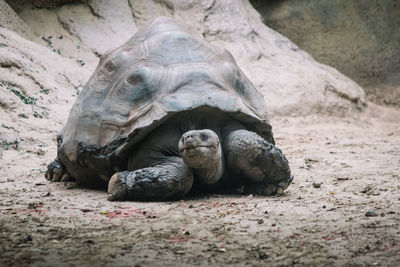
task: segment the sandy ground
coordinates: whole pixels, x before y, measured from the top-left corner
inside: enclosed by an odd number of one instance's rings
[[[41,138],[2,143],[0,173],[0,266],[61,266],[84,265],[121,266],[186,266],[190,265],[213,266],[229,265],[244,266],[286,266],[290,265],[311,266],[343,265],[360,266],[399,266],[400,255],[400,124],[398,111],[372,106],[365,112],[352,118],[322,117],[290,118],[272,118],[277,143],[288,156],[295,180],[282,197],[260,197],[249,195],[207,195],[194,197],[176,202],[157,202],[151,203],[129,202],[108,202],[106,192],[78,188],[72,183],[48,183],[43,176],[47,163],[55,157],[56,151],[55,136],[57,127],[52,126],[49,134],[54,138],[44,145]],[[389,119],[382,115],[388,112],[394,115]]]

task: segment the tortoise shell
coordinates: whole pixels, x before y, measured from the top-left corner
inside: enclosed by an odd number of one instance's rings
[[[68,120],[58,137],[58,156],[72,175],[79,180],[87,182],[97,176],[107,181],[114,172],[123,168],[126,151],[131,148],[155,128],[177,113],[207,107],[228,113],[244,123],[249,129],[254,131],[270,142],[274,143],[263,97],[240,70],[232,56],[227,50],[210,44],[201,38],[193,36],[170,18],[160,17],[144,28],[120,47],[107,53],[102,57],[98,66],[72,107]]]

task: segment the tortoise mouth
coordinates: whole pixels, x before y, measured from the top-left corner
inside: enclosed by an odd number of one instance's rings
[[[192,151],[199,148],[208,148],[212,149],[213,147],[214,149],[217,147],[210,145],[195,145],[197,146],[191,145],[189,145],[185,147],[181,149],[180,148],[180,153],[184,153],[187,152]]]

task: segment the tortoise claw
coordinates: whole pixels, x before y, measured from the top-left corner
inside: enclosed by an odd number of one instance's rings
[[[69,174],[70,173],[64,173],[63,176],[62,176],[60,181],[63,182],[75,181],[74,180]]]
[[[293,179],[293,176],[289,176],[291,177],[286,181],[282,181],[277,184],[264,184],[263,182],[259,182],[247,184],[244,188],[243,193],[246,194],[251,194],[265,196],[280,196],[284,194],[284,190],[289,186]]]
[[[118,172],[111,177],[109,182],[108,189],[107,194],[108,192],[108,199],[109,201],[113,201],[124,200],[126,197],[126,185],[124,181],[126,180],[126,176],[127,176],[129,172]]]
[[[271,196],[276,194],[278,188],[275,185],[271,184],[265,185],[265,184],[261,182],[256,182],[258,183],[253,183],[247,184],[244,188],[243,193],[246,194],[250,194],[264,196]]]

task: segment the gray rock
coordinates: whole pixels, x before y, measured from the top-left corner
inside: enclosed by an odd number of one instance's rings
[[[131,9],[127,1],[113,0],[90,0],[87,5],[79,4],[62,6],[58,12],[58,17],[61,23],[73,34],[79,37],[80,40],[97,54],[102,54],[107,50],[115,48],[119,46],[131,37],[137,30],[131,11]]]
[[[365,216],[368,217],[376,217],[379,215],[377,213],[372,211],[367,211],[369,212],[366,212]]]
[[[265,24],[286,36],[302,48],[310,53],[319,61],[334,67],[357,82],[364,87],[369,95],[369,99],[382,103],[386,103],[400,105],[400,60],[400,48],[399,44],[400,36],[400,6],[399,1],[383,0],[339,1],[325,0],[317,1],[295,0],[270,1],[258,0],[250,0],[253,5],[263,17]]]
[[[312,184],[314,188],[321,188],[322,183],[320,182],[313,182],[313,184]]]

